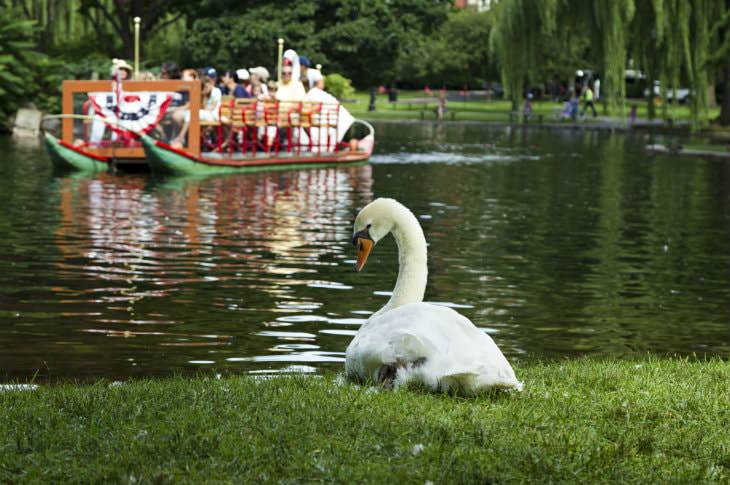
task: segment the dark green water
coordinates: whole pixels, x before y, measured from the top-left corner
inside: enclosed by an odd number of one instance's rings
[[[641,151],[646,139],[603,132],[515,130],[474,125],[379,124],[377,154],[370,165],[355,168],[228,176],[194,180],[157,179],[145,174],[55,175],[42,149],[0,139],[0,380],[43,378],[122,378],[215,369],[234,373],[341,368],[345,347],[363,321],[386,301],[397,271],[395,245],[390,238],[377,245],[363,274],[354,273],[350,226],[359,208],[376,196],[393,196],[412,208],[423,224],[429,244],[430,277],[426,300],[450,304],[488,332],[513,361],[582,355],[627,356],[649,352],[730,356],[730,165],[720,162],[648,156]]]

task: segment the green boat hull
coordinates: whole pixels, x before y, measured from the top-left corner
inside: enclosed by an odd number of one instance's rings
[[[62,144],[60,140],[45,132],[44,137],[44,144],[54,166],[66,170],[70,169],[90,172],[91,171],[106,171],[109,167],[108,163],[84,154],[82,151],[71,148]]]
[[[142,136],[141,141],[144,148],[148,163],[153,172],[186,176],[195,175],[202,175],[263,172],[315,168],[319,168],[343,166],[351,166],[367,162],[367,157],[350,160],[336,160],[319,162],[293,159],[291,163],[279,161],[271,163],[256,165],[244,165],[240,166],[206,163],[195,158],[158,145],[155,140],[147,136]]]

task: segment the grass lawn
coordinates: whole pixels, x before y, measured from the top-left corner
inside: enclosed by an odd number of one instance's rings
[[[208,377],[142,380],[116,385],[108,384],[42,386],[36,390],[0,392],[0,483],[198,483],[203,482],[226,483],[428,483],[563,482],[586,483],[727,483],[730,478],[730,364],[717,359],[704,362],[654,358],[641,361],[599,361],[586,359],[519,366],[516,371],[525,382],[524,392],[467,399],[409,391],[385,392],[339,383],[335,377],[286,377],[259,381],[248,377]]]
[[[420,120],[422,111],[425,119],[436,119],[435,110],[438,104],[438,96],[434,95],[431,102],[426,105],[418,104],[410,107],[403,105],[393,105],[387,102],[387,95],[377,95],[376,111],[368,112],[369,94],[364,92],[357,92],[354,98],[356,102],[343,104],[358,118],[374,120],[389,119]],[[490,102],[477,101],[467,102],[449,101],[447,104],[448,112],[445,119],[450,120],[452,112],[455,120],[467,120],[505,122],[510,122],[511,104],[508,100],[495,100]],[[562,103],[556,103],[548,101],[535,101],[533,105],[533,118],[543,114],[543,122],[571,124],[570,120],[560,120],[556,115],[562,108]],[[673,120],[686,121],[690,119],[689,105],[669,105],[669,115]],[[631,105],[636,104],[638,118],[647,118],[647,108],[645,100],[627,100],[625,112],[623,116],[627,120]],[[424,99],[428,97],[421,91],[405,91],[399,91],[398,101],[405,102],[414,98]],[[719,108],[711,108],[709,111],[710,119],[719,116]],[[599,105],[597,109],[599,116],[603,116],[603,107]],[[591,123],[596,121],[589,115],[584,122]],[[661,108],[657,107],[657,115],[661,117]],[[621,116],[618,112],[614,116]]]

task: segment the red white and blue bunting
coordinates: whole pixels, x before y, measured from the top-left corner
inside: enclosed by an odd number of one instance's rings
[[[173,98],[173,93],[165,92],[121,92],[119,96],[113,92],[90,92],[88,95],[95,114],[104,119],[110,129],[121,134],[130,133],[149,133],[162,120]],[[117,98],[121,99],[121,103],[117,103]]]

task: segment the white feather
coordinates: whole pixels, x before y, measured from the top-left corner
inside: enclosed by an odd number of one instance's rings
[[[417,220],[409,210],[392,199],[378,199],[362,210],[355,222],[355,233],[370,225],[375,242],[389,232],[394,233],[399,249],[399,275],[393,295],[388,303],[362,326],[346,350],[346,375],[356,380],[378,382],[385,367],[395,369],[394,387],[414,382],[439,391],[446,390],[471,395],[493,388],[521,389],[522,385],[517,379],[511,366],[491,337],[474,326],[471,321],[450,308],[422,302],[427,276],[425,239]]]

